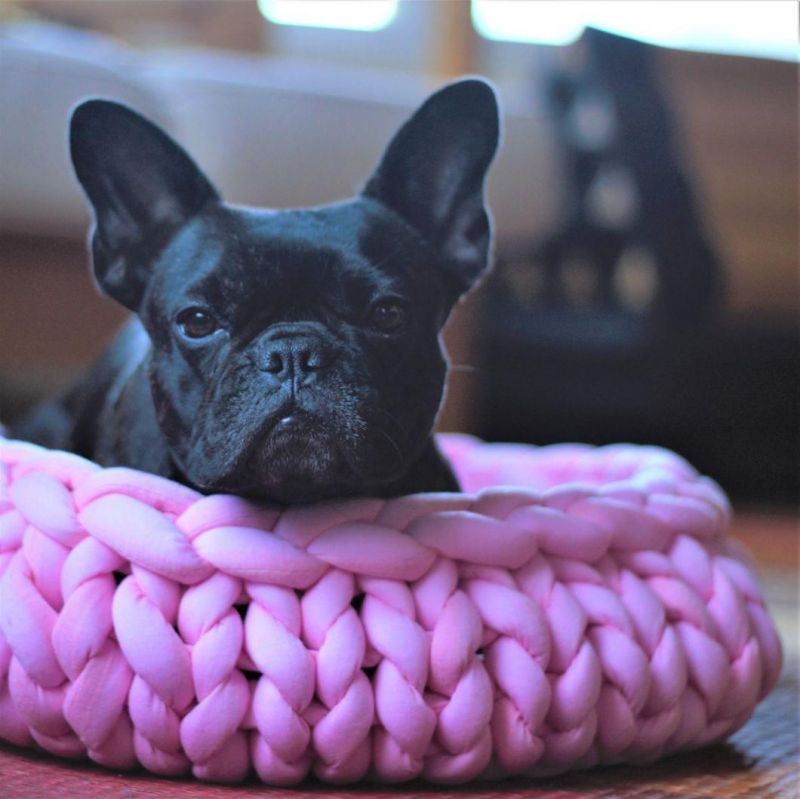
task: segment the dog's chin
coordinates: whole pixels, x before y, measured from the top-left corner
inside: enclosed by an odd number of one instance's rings
[[[345,484],[352,481],[352,471],[341,449],[341,440],[335,432],[312,420],[306,418],[288,422],[278,421],[253,450],[247,466],[253,493],[281,503],[306,503],[332,497],[345,491]]]
[[[211,480],[199,480],[193,484],[206,492],[233,493],[259,500],[287,504],[301,504],[360,495],[379,494],[382,486],[402,474],[404,462],[399,449],[389,437],[382,436],[362,438],[339,428],[333,420],[302,414],[290,419],[270,420],[258,435],[248,442],[235,461],[235,466],[224,475]]]

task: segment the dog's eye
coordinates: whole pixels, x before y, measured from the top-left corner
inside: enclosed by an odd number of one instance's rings
[[[187,337],[195,339],[203,338],[210,335],[218,329],[218,325],[213,316],[201,308],[197,307],[190,307],[178,313],[177,322],[181,330]]]
[[[389,299],[380,301],[373,306],[370,313],[370,318],[374,327],[384,333],[391,333],[398,332],[405,327],[408,317],[408,313],[404,304],[400,301],[392,299]]]

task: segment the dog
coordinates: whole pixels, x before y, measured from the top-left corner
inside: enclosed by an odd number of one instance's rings
[[[450,84],[428,98],[396,133],[361,192],[350,200],[314,208],[277,210],[228,205],[188,154],[158,126],[122,104],[100,99],[86,100],[73,111],[70,127],[71,163],[94,213],[90,239],[94,277],[101,291],[135,314],[110,347],[80,381],[60,397],[39,407],[11,432],[17,437],[77,453],[107,466],[122,465],[178,480],[204,493],[224,492],[287,505],[364,495],[386,497],[416,492],[459,490],[454,475],[436,448],[432,432],[444,392],[447,363],[439,335],[454,305],[488,269],[493,232],[483,193],[486,175],[499,144],[498,108],[494,90],[481,79],[469,78]]]

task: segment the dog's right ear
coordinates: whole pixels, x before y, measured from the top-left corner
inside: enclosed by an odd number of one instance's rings
[[[93,208],[95,222],[92,238],[94,273],[101,288],[112,298],[135,312],[139,307],[154,259],[173,236],[209,201],[219,199],[217,192],[206,177],[184,150],[156,125],[124,105],[106,100],[89,100],[79,105],[72,114],[70,129],[70,151],[75,172]]]
[[[365,186],[362,194],[380,202],[394,211],[413,227],[444,256],[443,277],[452,300],[467,291],[487,268],[491,237],[491,222],[485,205],[484,188],[487,172],[497,149],[499,136],[499,113],[496,95],[491,86],[481,79],[467,78],[448,85],[428,98],[395,135],[386,150],[378,167]]]

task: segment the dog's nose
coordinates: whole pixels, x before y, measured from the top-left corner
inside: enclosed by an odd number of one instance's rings
[[[291,336],[293,337],[273,339],[266,342],[261,352],[260,369],[283,380],[290,379],[303,380],[328,367],[332,361],[331,349],[317,337],[307,336]]]

